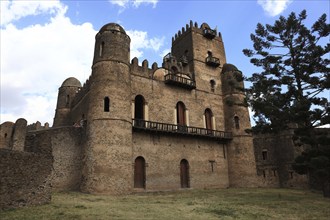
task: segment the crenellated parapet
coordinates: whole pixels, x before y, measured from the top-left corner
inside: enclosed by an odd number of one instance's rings
[[[131,60],[130,68],[131,66],[131,73],[133,74],[142,76],[148,78],[153,78],[153,73],[158,69],[158,65],[155,61],[152,65],[150,69],[149,67],[149,63],[147,59],[143,60],[141,67],[139,64],[138,58],[136,57]]]
[[[38,120],[37,122],[30,124],[27,126],[27,131],[37,131],[42,130],[49,129],[49,123],[47,122],[42,126],[40,122]]]
[[[73,107],[78,103],[79,103],[82,98],[86,96],[86,94],[90,91],[90,87],[92,75],[90,75],[89,79],[86,80],[86,81],[81,88],[78,89],[80,90],[78,90],[76,95],[73,101],[72,102],[72,107]]]
[[[215,38],[216,39],[222,41],[222,37],[220,32],[217,32],[217,28],[213,29],[211,29],[209,25],[206,23],[201,24],[201,26],[199,27],[197,22],[190,21],[190,23],[188,24],[176,33],[172,39],[172,43],[174,43],[177,41],[181,40],[181,37],[185,35],[186,35],[187,32],[193,31],[199,33],[205,37],[211,39]]]

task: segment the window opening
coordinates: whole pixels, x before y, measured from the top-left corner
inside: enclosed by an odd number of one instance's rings
[[[104,44],[106,43],[102,42],[100,45],[99,54],[100,58],[101,57],[103,56]]]
[[[212,118],[213,114],[211,110],[208,108],[207,110],[206,108],[204,115],[205,113],[205,120],[207,132],[209,135],[212,131]]]
[[[276,178],[276,169],[275,170],[274,168],[273,173]]]
[[[266,177],[266,173],[264,169],[263,171],[263,175],[264,179]]]
[[[137,126],[143,126],[144,124],[144,110],[145,100],[143,96],[141,95],[137,95],[135,98],[134,107],[135,105],[134,115],[135,121]]]
[[[262,152],[262,156],[263,160],[267,160],[268,158],[268,154],[267,150],[263,150]]]
[[[68,108],[70,101],[70,96],[68,94],[66,97],[66,105]]]
[[[178,102],[176,106],[177,116],[177,121],[178,129],[182,131],[185,131],[186,129],[186,116],[185,114],[186,108],[183,102]]]
[[[210,85],[212,93],[213,92],[215,91],[215,84],[216,84],[214,80],[212,80],[214,79],[210,80]]]
[[[7,133],[6,134],[5,132],[4,137],[7,138]]]
[[[240,128],[240,124],[239,117],[237,116],[235,116],[234,119],[235,128],[238,129]]]
[[[215,160],[209,160],[209,162],[211,166],[211,171],[213,174],[214,170],[214,166]]]
[[[110,108],[110,101],[109,97],[105,97],[104,100],[104,112],[109,112]]]

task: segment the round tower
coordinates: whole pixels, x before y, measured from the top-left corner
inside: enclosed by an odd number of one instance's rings
[[[68,78],[64,81],[59,89],[58,96],[57,105],[54,120],[53,127],[72,125],[72,123],[69,116],[70,112],[71,104],[77,92],[81,87],[81,84],[79,80],[73,77],[69,77],[71,78]]]
[[[237,187],[250,187],[256,186],[256,168],[254,152],[252,135],[246,132],[246,129],[251,129],[249,113],[247,107],[244,103],[245,97],[243,79],[242,73],[232,64],[224,64],[222,70],[221,76],[223,97],[223,101],[225,120],[225,130],[233,133],[233,139],[228,145],[227,152],[228,150],[228,160],[229,178],[230,186]]]
[[[90,78],[90,90],[88,94],[88,109],[86,117],[87,123],[87,141],[85,166],[83,170],[83,174],[84,180],[82,186],[83,191],[94,193],[99,193],[120,194],[131,191],[133,186],[132,163],[132,132],[131,103],[130,58],[130,39],[123,28],[119,25],[114,23],[110,23],[103,26],[97,34],[96,38],[92,70],[92,74]]]

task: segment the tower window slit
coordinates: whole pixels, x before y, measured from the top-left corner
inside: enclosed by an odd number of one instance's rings
[[[105,97],[104,100],[104,112],[109,112],[110,108],[110,101],[109,97]]]

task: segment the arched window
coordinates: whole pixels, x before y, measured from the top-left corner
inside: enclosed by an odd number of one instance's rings
[[[185,127],[187,126],[186,119],[186,108],[183,102],[181,102],[181,101],[177,103],[176,108],[176,112],[177,120],[178,130],[182,131],[186,131],[187,128]]]
[[[189,164],[187,160],[186,159],[182,159],[180,163],[180,177],[181,187],[184,188],[188,188],[190,187],[189,178]]]
[[[144,108],[145,104],[145,100],[143,96],[142,95],[138,95],[135,97],[134,104],[134,108],[135,106],[134,113],[135,125],[140,126],[144,125],[145,115]]]
[[[100,45],[99,52],[99,56],[102,57],[103,56],[104,44],[106,43],[102,42]]]
[[[140,156],[135,159],[134,168],[134,188],[145,188],[146,177],[145,170],[145,159],[141,156]]]
[[[234,119],[234,124],[236,129],[239,129],[240,127],[240,121],[238,116],[235,116]]]
[[[205,113],[205,125],[207,130],[213,130],[212,119],[213,115],[212,111],[208,108],[206,109],[204,115]]]
[[[104,100],[104,112],[109,112],[110,108],[110,101],[109,97],[105,97]]]

